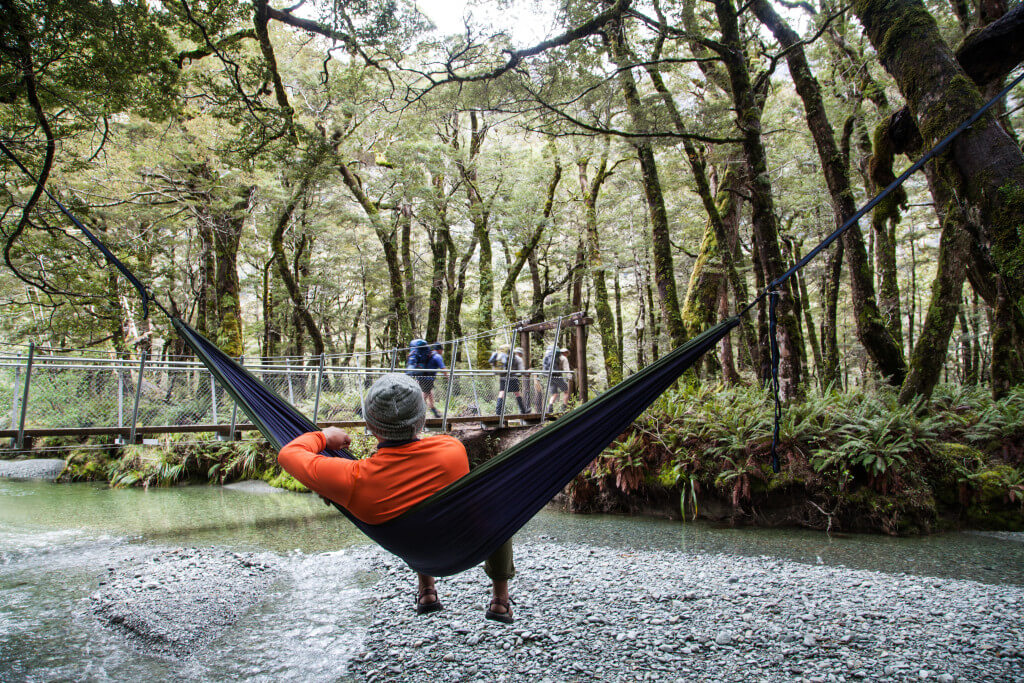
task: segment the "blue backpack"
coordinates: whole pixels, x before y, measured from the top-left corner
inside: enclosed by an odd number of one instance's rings
[[[431,356],[431,350],[428,343],[422,339],[414,339],[410,345],[410,350],[407,361],[407,368],[425,368]]]

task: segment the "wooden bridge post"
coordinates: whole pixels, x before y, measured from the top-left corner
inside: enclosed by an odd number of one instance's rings
[[[239,439],[240,435],[236,433],[237,417],[238,405],[237,401],[233,401],[230,426],[229,429],[229,433],[226,440],[229,441],[235,441]],[[244,366],[244,354],[243,356],[239,356],[238,361],[241,366]]]
[[[577,391],[582,403],[584,403],[589,400],[589,390],[586,351],[587,337],[587,332],[586,327],[581,325],[575,330],[576,362],[577,367],[576,376]]]
[[[118,393],[118,420],[117,424],[118,428],[123,427],[124,417],[124,371],[123,367],[118,367],[117,371]]]
[[[16,448],[20,450],[24,447],[24,435],[31,376],[34,356],[34,343],[30,342],[29,347],[28,356],[26,364],[25,379],[23,390],[18,431],[16,439]]]
[[[19,408],[18,397],[18,391],[20,386],[21,364],[20,365],[21,356],[20,352],[16,354],[17,361],[15,368],[15,373],[12,394],[12,404],[10,416],[10,429],[17,429],[17,424]]]
[[[141,350],[139,372],[134,400],[134,404],[132,416],[132,421],[129,439],[129,444],[136,444],[136,432],[139,406],[143,383],[144,372],[147,356],[146,350]],[[211,374],[211,382],[213,380]]]
[[[442,433],[447,433],[448,417],[455,376],[455,369],[459,348],[459,341],[457,338],[454,343],[452,355],[450,360],[451,364],[449,373],[443,417],[442,420]]]
[[[545,378],[545,386],[542,395],[541,420],[542,425],[546,419],[551,380],[553,375],[557,360],[557,352],[559,348],[559,338],[563,316],[559,316],[555,330],[554,341],[550,350],[545,349],[545,356],[551,352],[551,359],[548,371]]]
[[[539,332],[557,328],[555,342],[558,346],[558,336],[563,325],[573,327],[575,350],[576,348],[576,373],[571,380],[574,394],[579,395],[584,402],[589,399],[589,391],[587,373],[586,350],[586,327],[593,323],[593,319],[585,316],[581,311],[558,317],[557,321],[549,321],[531,324],[521,323],[515,326],[513,330],[527,336],[531,332]],[[546,396],[543,401],[547,401]]]
[[[532,362],[531,357],[531,335],[528,333],[523,333],[519,342],[523,350],[524,367],[525,371],[522,380],[523,384],[522,388],[524,396],[524,400],[528,407],[527,412],[533,412],[534,400],[534,384],[531,366]]]
[[[317,378],[317,383],[313,417],[313,422],[315,426],[317,424],[318,414],[322,388],[322,382],[324,370],[324,362],[325,358],[324,353],[320,354]]]

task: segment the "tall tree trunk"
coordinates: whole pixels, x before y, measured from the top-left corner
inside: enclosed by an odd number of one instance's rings
[[[390,327],[390,338],[387,343],[392,347],[404,346],[412,339],[412,327],[405,292],[403,272],[400,263],[398,238],[395,229],[386,227],[377,206],[366,194],[359,179],[345,163],[339,163],[338,167],[344,182],[367,216],[382,246],[388,271],[391,296],[391,310],[396,324]]]
[[[767,158],[761,134],[761,108],[758,104],[751,80],[739,31],[736,10],[731,0],[714,0],[725,49],[720,52],[729,75],[737,123],[743,140],[742,144],[749,178],[753,228],[758,244],[758,252],[766,280],[773,281],[785,271],[778,236],[778,227],[767,164]],[[791,282],[787,281],[779,284],[780,294],[777,309],[777,336],[779,352],[779,376],[780,394],[786,400],[792,400],[798,396],[801,374],[799,327],[794,313],[794,302]]]
[[[445,331],[445,338],[450,339],[460,338],[464,334],[461,324],[461,313],[465,292],[467,272],[478,243],[475,235],[461,258],[456,262],[457,248],[448,231],[445,235],[451,256],[449,260],[449,272],[447,277]]]
[[[940,243],[936,275],[933,282],[931,299],[920,335],[912,353],[909,371],[901,389],[899,399],[901,403],[907,404],[919,396],[929,397],[938,381],[947,353],[949,338],[958,314],[967,260],[970,250],[969,234],[955,215],[951,213],[945,216]]]
[[[698,335],[700,331],[713,325],[718,314],[718,293],[724,280],[722,271],[716,257],[725,250],[718,242],[714,230],[708,220],[698,252],[691,270],[689,283],[682,310],[682,318],[687,335],[691,337]],[[694,370],[702,366],[709,371],[715,366],[712,354],[707,354]],[[690,374],[691,380],[696,378]]]
[[[680,311],[672,253],[670,227],[653,147],[649,141],[641,140],[634,143],[641,170],[642,184],[650,213],[654,275],[662,312],[672,344],[679,347],[687,338]],[[622,26],[616,22],[611,22],[606,35],[610,53],[618,68],[618,78],[635,130],[642,132],[650,129],[631,70],[628,50],[624,44]]]
[[[262,309],[264,326],[263,343],[263,357],[270,357],[279,355],[279,347],[281,340],[280,329],[276,322],[276,312],[273,289],[270,274],[276,262],[273,257],[266,262],[263,268],[263,305]]]
[[[428,301],[427,320],[425,328],[425,338],[429,340],[438,340],[439,336],[442,316],[442,307],[446,293],[445,278],[447,270],[448,258],[447,244],[441,229],[434,229],[429,236],[432,259],[432,269]]]
[[[686,137],[687,131],[674,98],[664,82],[658,64],[665,34],[659,32],[651,58],[646,66],[651,81],[662,100],[677,132],[684,137],[682,141],[698,192],[708,216],[708,227],[713,231],[718,248],[717,252],[734,295],[734,305],[738,309],[749,301],[746,283],[736,268],[733,247],[737,240],[733,237],[738,219],[738,204],[731,193],[735,188],[737,176],[729,170],[722,181],[716,198],[712,193],[704,160],[690,138]],[[749,316],[742,315],[740,331],[749,357],[747,361],[754,366],[757,351],[756,334]],[[692,301],[689,289],[683,315],[687,334],[695,334],[696,330],[687,324],[685,309]],[[665,23],[660,8],[656,5],[660,22]]]
[[[822,390],[830,388],[838,391],[842,389],[842,374],[837,334],[838,324],[838,298],[844,251],[843,243],[841,242],[826,255],[825,272],[822,277],[822,295],[823,303],[822,326],[822,361],[820,382]]]
[[[199,333],[208,338],[214,338],[217,334],[215,257],[214,252],[212,217],[208,210],[208,206],[201,205],[198,210],[197,225],[200,246],[198,258],[199,266],[196,301],[195,328]]]
[[[786,51],[786,59],[798,93],[803,103],[808,126],[814,140],[832,201],[833,212],[837,228],[857,211],[849,179],[846,160],[837,145],[833,129],[827,117],[820,86],[809,67],[800,39],[765,0],[755,0],[754,10],[760,20],[769,28]],[[870,264],[867,257],[859,227],[854,225],[844,233],[843,240],[850,276],[858,338],[882,373],[893,385],[899,385],[905,376],[906,366],[899,337],[895,337],[885,323],[876,304]],[[896,292],[898,314],[898,288]],[[900,325],[897,316],[896,329]],[[724,3],[732,0],[719,0]]]
[[[981,95],[943,40],[933,19],[920,0],[854,0],[853,8],[886,69],[894,78],[915,118],[926,148],[930,147],[972,114],[982,105]],[[1024,246],[1020,229],[1024,222],[1024,154],[993,116],[988,113],[953,143],[948,181],[955,195],[968,203],[968,214],[977,213],[985,241],[1007,288],[1010,301],[1020,312],[1024,299]]]
[[[254,187],[240,189],[239,197],[229,211],[219,216],[213,233],[216,267],[218,332],[216,342],[220,349],[230,356],[239,357],[244,351],[242,328],[240,290],[237,263],[239,245],[246,214]]]
[[[324,343],[320,330],[306,306],[304,297],[288,262],[283,243],[284,234],[299,203],[305,199],[311,187],[320,161],[314,161],[304,173],[297,188],[279,214],[271,240],[271,248],[278,271],[291,300],[296,317],[308,332],[314,343],[314,353],[318,355],[324,352]]]
[[[872,228],[875,239],[875,263],[878,276],[878,304],[886,326],[895,341],[902,344],[899,286],[897,276],[896,249],[896,229],[901,217],[901,208],[906,202],[906,192],[902,186],[892,192],[875,207],[872,213]],[[868,163],[871,193],[876,194],[896,179],[892,167],[894,153],[888,133],[889,119],[879,122],[873,141],[873,154]]]
[[[609,301],[604,268],[601,255],[596,206],[601,186],[610,174],[607,167],[607,156],[603,154],[593,178],[588,180],[587,173],[589,159],[581,159],[578,163],[578,177],[583,198],[586,229],[587,260],[595,297],[595,309],[600,335],[606,375],[610,386],[617,384],[622,380],[622,359],[619,353],[614,318]]]
[[[493,329],[493,301],[494,289],[493,256],[488,226],[490,211],[489,203],[484,200],[478,186],[478,177],[475,161],[481,149],[487,130],[486,126],[482,126],[476,111],[471,111],[470,148],[467,160],[459,160],[458,165],[465,188],[474,235],[479,248],[479,267],[477,321],[477,333]],[[477,364],[482,367],[486,362],[490,354],[489,339],[481,337],[477,340],[476,357]]]
[[[645,351],[646,313],[646,301],[644,295],[644,283],[643,270],[639,255],[634,247],[634,271],[635,287],[637,295],[637,317],[634,323],[634,329],[637,369],[643,369],[647,364]]]
[[[973,360],[972,343],[970,334],[970,330],[964,310],[964,302],[961,301],[957,316],[960,327],[959,339],[961,352],[961,360],[963,371],[962,383],[969,386],[976,383],[976,369],[973,364]]]
[[[400,245],[402,261],[403,280],[411,334],[417,329],[417,324],[415,290],[415,274],[411,254],[412,206],[401,202],[396,210],[395,220],[397,224],[396,232],[400,234]]]
[[[517,250],[515,260],[508,266],[508,271],[500,292],[500,298],[502,306],[508,320],[515,321],[519,319],[515,309],[514,300],[515,284],[524,266],[528,263],[541,239],[544,233],[545,227],[549,224],[554,205],[555,194],[561,178],[562,171],[560,160],[556,157],[554,161],[554,167],[552,177],[547,189],[546,200],[534,229],[523,246]]]
[[[794,276],[802,305],[801,309],[805,324],[807,341],[812,353],[815,369],[820,379],[823,372],[823,364],[821,348],[817,338],[816,330],[811,310],[805,273],[798,272]],[[801,257],[799,247],[794,244],[793,249],[793,255],[794,261],[799,261]]]
[[[624,346],[621,285],[620,278],[620,271],[617,262],[614,272],[614,290],[615,312],[617,343],[618,356],[624,365]]]

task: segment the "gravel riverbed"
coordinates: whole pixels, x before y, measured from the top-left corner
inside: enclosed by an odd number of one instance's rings
[[[348,666],[356,680],[436,683],[442,681],[677,681],[841,681],[872,680],[997,681],[1024,680],[1024,588],[798,563],[763,557],[602,548],[542,541],[516,544],[517,577],[510,583],[516,620],[510,626],[483,619],[490,586],[481,568],[437,581],[443,611],[422,617],[414,614],[415,575],[398,559],[382,552],[361,553],[361,558],[380,578],[371,588],[374,608],[364,647]]]

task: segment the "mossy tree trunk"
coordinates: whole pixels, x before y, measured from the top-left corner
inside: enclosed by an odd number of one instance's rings
[[[360,180],[345,162],[337,164],[344,183],[363,210],[371,224],[382,246],[389,277],[389,285],[391,296],[391,319],[396,323],[389,327],[390,333],[387,343],[391,348],[407,345],[412,338],[412,325],[409,315],[403,274],[400,262],[397,228],[394,224],[390,227],[386,226],[377,204],[366,195]]]
[[[289,264],[284,245],[284,235],[300,202],[305,200],[313,185],[320,163],[318,158],[312,162],[309,168],[305,169],[297,187],[288,201],[279,213],[271,239],[271,248],[279,275],[284,283],[293,307],[296,324],[295,344],[298,348],[300,344],[300,334],[303,327],[309,333],[314,345],[314,353],[318,355],[324,352],[324,344],[321,332],[306,305],[305,298],[295,277],[293,267]]]
[[[513,298],[516,282],[523,268],[528,264],[543,236],[546,228],[550,223],[556,191],[561,179],[562,171],[560,161],[556,156],[553,162],[552,178],[548,185],[545,202],[533,230],[528,237],[526,241],[515,253],[515,258],[508,268],[507,274],[500,291],[500,300],[506,316],[510,321],[517,321],[519,317],[516,311]]]
[[[622,359],[619,353],[614,316],[610,305],[603,262],[601,254],[601,242],[598,228],[597,203],[601,187],[610,174],[608,167],[607,149],[601,157],[592,179],[588,179],[588,168],[590,160],[586,158],[577,161],[580,189],[583,197],[586,232],[586,249],[588,266],[594,291],[594,303],[600,336],[605,369],[609,385],[613,386],[622,380]]]
[[[417,329],[417,321],[415,313],[417,307],[415,293],[415,273],[413,265],[411,252],[412,214],[412,206],[401,200],[393,213],[396,224],[395,232],[400,236],[400,248],[405,298],[409,319],[409,325],[412,335]]]
[[[857,209],[849,179],[847,161],[836,142],[834,130],[827,117],[819,83],[811,71],[799,37],[765,0],[756,0],[753,6],[755,14],[769,28],[786,51],[787,64],[804,107],[806,120],[817,150],[831,198],[836,227],[842,225]],[[882,373],[893,384],[899,386],[906,373],[900,334],[898,287],[895,282],[895,250],[885,250],[891,257],[891,267],[885,280],[887,301],[894,299],[884,317],[876,302],[871,269],[859,227],[853,226],[843,234],[844,250],[849,268],[852,294],[858,338]]]
[[[727,221],[738,221],[738,205],[731,193],[735,188],[736,174],[729,170],[723,179],[717,197],[713,196],[704,158],[687,135],[687,130],[674,97],[664,82],[660,69],[660,61],[666,33],[661,32],[657,35],[650,57],[644,64],[651,81],[665,106],[675,129],[680,134],[697,190],[708,216],[708,224],[702,247],[707,240],[708,231],[713,235],[714,257],[720,261],[722,272],[717,273],[717,279],[721,280],[723,272],[733,292],[736,309],[745,304],[749,299],[745,281],[739,274],[733,256],[736,228],[735,224],[726,225]],[[682,313],[684,327],[688,335],[695,335],[698,331],[714,321],[714,316],[706,316],[695,325],[688,321],[688,308],[692,311],[697,304],[693,297],[700,290],[710,293],[710,286],[694,288],[694,281],[692,275]],[[747,361],[753,366],[757,351],[756,337],[750,317],[745,314],[741,319],[741,333],[748,356]],[[709,299],[705,301],[708,312],[713,310],[714,302]],[[665,18],[657,5],[658,19],[664,24]]]
[[[823,390],[831,388],[837,391],[842,389],[842,371],[840,360],[837,330],[838,326],[838,301],[841,274],[845,248],[841,240],[825,257],[825,267],[821,285],[823,310],[821,328],[822,363],[820,377],[820,385]]]
[[[237,260],[242,229],[254,187],[236,187],[231,189],[228,195],[218,195],[212,168],[204,162],[188,166],[185,186],[196,222],[200,246],[196,309],[196,329],[232,357],[241,355],[243,348],[240,294]]]
[[[723,48],[719,53],[725,64],[729,76],[738,127],[743,141],[742,145],[749,179],[753,229],[758,243],[759,256],[766,280],[773,281],[784,272],[784,264],[779,243],[779,232],[765,150],[761,134],[761,107],[758,103],[750,77],[744,46],[741,41],[736,10],[731,0],[713,0],[722,35]],[[795,315],[792,282],[787,281],[779,284],[780,295],[777,310],[777,333],[779,352],[779,372],[780,392],[785,400],[793,400],[800,392],[801,367],[799,327]]]
[[[810,347],[815,369],[820,379],[823,372],[823,364],[822,353],[811,310],[810,301],[806,284],[806,273],[798,271],[794,276],[796,287],[801,303],[800,309],[802,314],[806,331],[807,346]],[[792,248],[794,262],[799,261],[801,257],[799,245],[793,244]]]
[[[1020,360],[1024,355],[1024,315],[1012,301],[1002,278],[997,271],[991,256],[976,237],[971,240],[971,253],[967,263],[967,277],[974,291],[984,300],[990,311],[989,324],[991,351],[989,374],[994,396],[1001,397],[1007,388],[1024,381],[1024,372]]]
[[[262,355],[267,358],[278,355],[281,342],[281,332],[277,317],[275,293],[271,273],[277,260],[272,256],[263,266],[262,281],[262,312],[264,328],[263,333]]]
[[[494,287],[493,254],[488,225],[490,216],[490,201],[484,198],[478,186],[478,174],[475,164],[485,138],[487,130],[476,111],[470,111],[470,145],[467,158],[461,158],[457,162],[466,193],[469,217],[473,227],[473,233],[479,249],[478,263],[479,269],[477,313],[477,332],[493,329],[493,309]],[[476,355],[476,364],[479,368],[484,366],[490,354],[489,339],[481,337],[477,340]]]
[[[651,222],[653,265],[653,276],[659,296],[659,301],[669,336],[674,346],[684,344],[687,338],[680,311],[670,237],[670,229],[664,197],[652,144],[645,139],[637,139],[634,143],[641,171],[641,180]],[[651,129],[630,67],[631,61],[626,45],[621,24],[616,21],[609,23],[605,36],[611,57],[619,68],[617,76],[630,116],[634,130],[641,132]]]
[[[922,396],[928,399],[939,380],[946,359],[950,336],[959,311],[966,265],[970,250],[970,234],[965,228],[965,220],[956,206],[943,211],[943,225],[937,261],[936,275],[932,285],[931,298],[920,334],[912,352],[909,371],[901,387],[899,397],[900,402],[906,404]]]
[[[886,69],[893,76],[913,114],[927,149],[959,125],[983,104],[979,91],[942,38],[934,20],[920,0],[854,0],[853,8]],[[1007,289],[1010,302],[1020,310],[1024,300],[1024,243],[1020,226],[1024,224],[1024,155],[994,116],[986,115],[952,144],[949,184],[958,198],[967,203],[967,214],[977,214],[983,237]]]
[[[450,239],[447,210],[448,204],[445,188],[445,178],[443,174],[437,174],[431,180],[433,191],[431,205],[432,219],[427,226],[428,238],[432,260],[432,267],[428,299],[428,306],[425,330],[426,339],[433,341],[439,339],[442,316],[442,309],[446,291],[446,277],[448,270],[449,258],[455,259],[455,255],[449,255],[448,243]]]
[[[902,325],[900,307],[900,295],[897,274],[896,251],[897,235],[896,230],[901,218],[901,209],[908,197],[902,185],[884,198],[873,210],[871,223],[875,238],[875,264],[878,277],[878,304],[886,327],[897,342],[902,345]],[[871,193],[875,195],[896,179],[892,167],[894,154],[888,133],[890,118],[878,123],[873,140],[873,154],[868,163]]]
[[[238,195],[235,202],[228,211],[218,217],[214,227],[215,276],[217,297],[216,311],[218,326],[216,341],[221,350],[233,357],[241,356],[244,349],[243,342],[240,295],[240,286],[237,263],[240,240],[254,186],[238,189]]]

